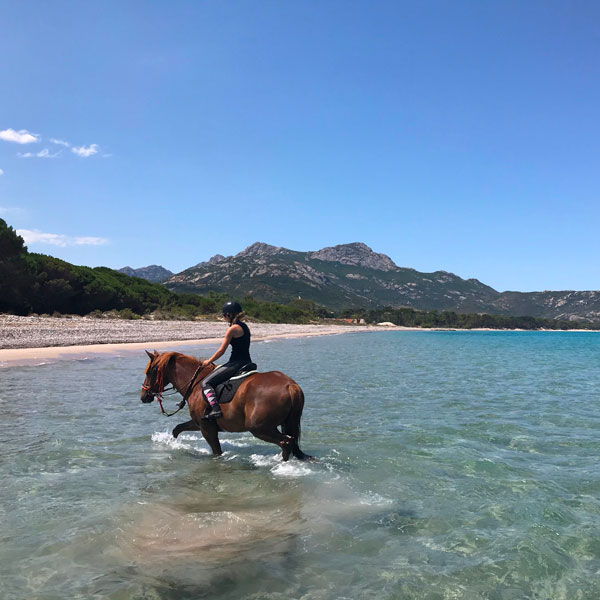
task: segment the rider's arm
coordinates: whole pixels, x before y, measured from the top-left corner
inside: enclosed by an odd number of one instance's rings
[[[222,356],[226,351],[231,341],[232,337],[240,337],[240,335],[243,335],[243,329],[238,325],[236,324],[228,328],[228,329],[221,345],[219,348],[209,359],[205,360],[203,364],[208,364],[213,362]]]

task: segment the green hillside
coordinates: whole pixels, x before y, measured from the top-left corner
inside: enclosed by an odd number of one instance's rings
[[[92,268],[74,265],[50,256],[28,252],[21,237],[0,218],[0,311],[19,314],[59,312],[84,315],[94,310],[102,311],[127,309],[139,314],[167,306],[172,302],[173,294],[163,287],[138,278],[133,278],[105,267]]]

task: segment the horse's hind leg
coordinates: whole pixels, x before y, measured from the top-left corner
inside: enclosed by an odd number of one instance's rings
[[[293,439],[293,445],[292,452],[295,458],[302,461],[315,461],[316,459],[312,456],[305,454],[300,448],[298,444],[296,439]]]
[[[294,439],[290,436],[281,434],[275,426],[269,426],[249,430],[255,437],[271,443],[279,445],[282,450],[282,455],[283,461],[287,461],[293,448]]]
[[[185,431],[197,431],[201,428],[192,420],[179,424],[173,429],[172,434],[174,438],[178,438],[179,434]]]

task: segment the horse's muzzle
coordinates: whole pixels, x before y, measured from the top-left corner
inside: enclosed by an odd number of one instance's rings
[[[140,398],[142,403],[151,403],[154,399],[154,394],[148,390],[144,389],[142,389]]]

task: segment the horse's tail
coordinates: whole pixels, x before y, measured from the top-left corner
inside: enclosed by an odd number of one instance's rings
[[[282,434],[291,436],[294,439],[292,452],[295,457],[300,460],[309,460],[313,458],[300,450],[299,443],[301,435],[301,418],[304,405],[304,394],[301,388],[294,382],[288,384],[288,390],[291,402],[291,409],[282,426]]]

